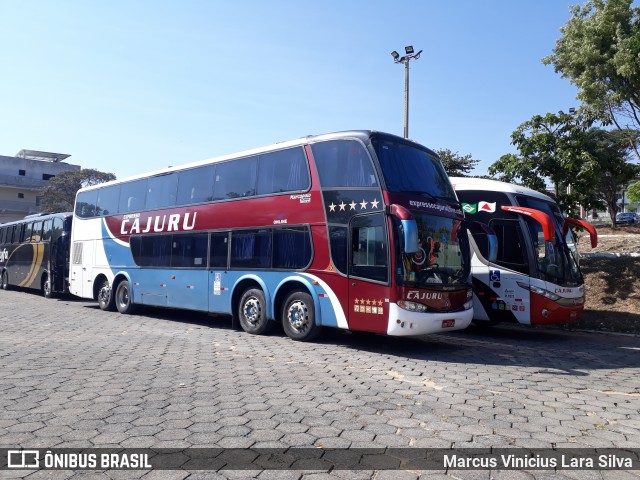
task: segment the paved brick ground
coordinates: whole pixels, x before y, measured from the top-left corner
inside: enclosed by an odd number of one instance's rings
[[[94,304],[70,299],[47,300],[28,292],[2,291],[0,297],[3,313],[0,334],[0,447],[50,448],[55,447],[325,447],[529,447],[640,447],[640,337],[504,328],[407,339],[332,332],[316,343],[296,343],[278,333],[263,338],[232,330],[227,319],[174,311],[148,310],[132,317],[100,311]],[[325,478],[407,479],[445,477],[445,472],[380,471],[288,472],[279,471],[161,472],[113,471],[109,472],[78,472],[75,476],[110,478],[282,478],[317,480]],[[550,472],[457,471],[450,474],[458,478],[551,478]],[[639,472],[562,472],[552,478],[631,478]],[[0,477],[65,478],[75,475],[68,471],[3,471]]]

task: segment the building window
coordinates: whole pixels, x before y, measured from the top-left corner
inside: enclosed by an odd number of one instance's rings
[[[55,177],[55,175],[51,174],[42,174],[42,179],[45,180],[50,180],[50,179]]]
[[[23,199],[24,199],[24,193],[18,193],[18,198]]]
[[[24,176],[26,175],[26,171],[22,169],[19,169],[19,176]]]

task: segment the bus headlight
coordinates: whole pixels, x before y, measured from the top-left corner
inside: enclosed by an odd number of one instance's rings
[[[465,302],[463,306],[464,310],[468,310],[472,308],[473,304],[473,302],[474,301],[470,300],[466,302]]]
[[[397,305],[401,308],[408,311],[421,313],[427,311],[427,307],[420,303],[404,300],[397,301]]]
[[[532,292],[545,297],[555,302],[561,299],[561,297],[554,293],[542,288],[521,282],[517,282],[518,286],[529,290]]]

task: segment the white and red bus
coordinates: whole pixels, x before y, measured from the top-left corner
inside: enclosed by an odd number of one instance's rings
[[[487,179],[451,177],[451,181],[467,217],[486,223],[495,233],[498,239],[498,251],[494,263],[487,259],[485,240],[476,234],[472,242],[472,276],[474,295],[474,324],[486,326],[501,322],[513,322],[523,324],[556,324],[575,320],[580,317],[584,308],[585,288],[575,249],[575,241],[569,226],[574,225],[586,229],[589,233],[592,247],[597,246],[597,233],[592,225],[582,220],[564,217],[555,201],[547,195],[525,187]]]
[[[423,146],[392,135],[369,131],[352,131],[305,138],[81,189],[77,195],[73,225],[70,292],[78,296],[96,299],[102,309],[129,313],[140,304],[231,314],[245,331],[256,334],[265,332],[278,321],[292,339],[311,340],[322,326],[399,335],[418,335],[466,328],[472,320],[472,298],[467,223],[446,173],[435,153]]]

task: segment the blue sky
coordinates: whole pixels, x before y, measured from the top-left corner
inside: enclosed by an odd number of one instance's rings
[[[478,175],[502,155],[514,151],[509,134],[530,116],[577,106],[574,87],[539,60],[550,53],[570,15],[569,6],[580,2],[560,0],[461,0],[453,3],[439,0],[349,0],[298,1],[130,0],[90,1],[0,0],[0,155],[13,155],[23,148],[72,154],[68,162],[117,174],[118,178],[314,134],[353,129],[373,129],[403,135],[404,66],[394,64],[390,52],[411,44],[424,54],[410,65],[410,138],[434,149],[446,148],[481,159]]]

